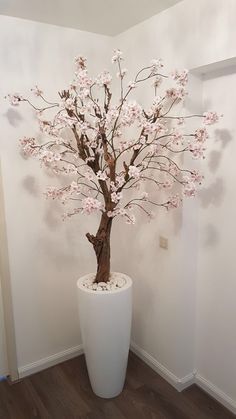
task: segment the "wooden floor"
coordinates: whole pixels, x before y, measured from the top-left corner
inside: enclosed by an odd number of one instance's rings
[[[126,384],[122,393],[119,397],[109,400],[96,397],[91,390],[85,364],[84,356],[81,356],[26,378],[16,384],[10,385],[6,382],[0,382],[0,419],[29,419],[38,418],[47,419],[51,418],[56,419],[228,419],[236,417],[194,385],[183,392],[179,393],[163,379],[134,355],[131,352],[129,360]]]

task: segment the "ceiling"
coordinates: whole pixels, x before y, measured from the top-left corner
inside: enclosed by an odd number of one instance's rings
[[[27,19],[47,23],[74,28],[87,31],[108,35],[115,35],[124,31],[130,27],[172,6],[182,0],[0,0],[0,14]]]

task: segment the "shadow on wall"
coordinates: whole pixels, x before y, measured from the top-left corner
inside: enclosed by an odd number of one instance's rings
[[[16,128],[17,127],[18,127],[20,123],[23,119],[19,112],[14,109],[10,108],[9,108],[5,114],[4,116],[6,117],[10,125]]]
[[[37,181],[33,176],[29,175],[27,175],[22,181],[23,188],[31,195],[36,198],[37,197],[38,197],[40,193],[40,189],[39,185]]]
[[[224,198],[225,192],[225,186],[223,178],[217,177],[208,187],[202,188],[199,192],[199,197],[200,203],[202,208],[207,208],[211,204],[216,207],[219,207],[222,203]],[[208,158],[208,168],[211,174],[216,174],[220,167],[221,162],[224,152],[224,151],[231,141],[233,140],[232,135],[229,130],[223,129],[216,129],[214,133],[215,143],[219,143],[220,147],[220,150],[214,150],[210,151]]]
[[[99,221],[97,216],[88,217],[81,215],[75,216],[66,221],[62,221],[62,214],[66,209],[59,201],[48,199],[42,195],[45,189],[45,183],[48,184],[52,183],[52,177],[57,179],[57,186],[60,187],[60,179],[63,184],[63,180],[54,175],[52,176],[45,170],[45,176],[41,177],[42,183],[35,177],[31,175],[24,177],[21,183],[26,193],[32,196],[35,200],[35,210],[38,210],[39,200],[40,202],[40,211],[42,211],[42,224],[38,230],[35,239],[35,245],[37,249],[38,257],[55,267],[64,270],[69,267],[77,269],[77,275],[84,274],[91,270],[91,265],[94,271],[95,259],[95,255],[91,245],[87,240],[85,236],[85,232],[95,232]]]
[[[209,223],[209,224],[206,225],[204,234],[205,234],[203,241],[203,246],[206,247],[211,247],[216,245],[219,241],[219,234],[216,229],[214,225]]]
[[[225,189],[223,179],[219,178],[217,178],[210,186],[206,188],[202,188],[199,192],[199,198],[201,205],[202,208],[206,208],[211,204],[217,207],[218,207],[222,204],[225,192]]]

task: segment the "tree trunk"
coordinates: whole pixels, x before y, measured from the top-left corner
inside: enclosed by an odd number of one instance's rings
[[[97,259],[97,271],[95,279],[95,283],[104,282],[108,282],[110,274],[110,239],[112,222],[112,218],[108,217],[106,213],[103,213],[101,219],[99,227],[96,236],[87,233],[86,236],[93,246]]]

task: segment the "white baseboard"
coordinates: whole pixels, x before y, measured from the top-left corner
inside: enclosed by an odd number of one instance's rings
[[[235,414],[236,414],[236,401],[235,401],[218,388],[199,374],[197,373],[195,377],[195,383],[215,399]]]
[[[131,350],[140,358],[154,370],[161,376],[170,384],[174,387],[179,391],[183,390],[195,382],[195,377],[194,373],[190,373],[190,374],[182,378],[179,378],[170,371],[164,366],[161,364],[153,357],[144,350],[137,345],[136,343],[132,342],[131,345]]]
[[[180,378],[175,375],[153,357],[135,343],[132,341],[130,349],[133,352],[170,384],[179,391],[181,391],[193,384],[197,385],[235,414],[236,414],[236,402],[215,386],[210,382],[208,381],[195,371],[182,378]],[[78,345],[78,346],[70,348],[66,350],[18,368],[19,378],[23,378],[30,375],[80,355],[83,353],[83,349],[82,345]]]
[[[233,413],[236,414],[236,402],[215,386],[210,382],[208,381],[195,371],[186,376],[182,378],[179,378],[176,376],[154,358],[132,341],[131,346],[131,350],[141,359],[161,376],[174,387],[179,391],[182,391],[186,388],[193,384],[196,384]]]
[[[19,378],[23,378],[30,375],[40,371],[48,368],[65,361],[73,358],[82,354],[83,350],[82,345],[78,345],[78,346],[67,349],[58,353],[45,358],[41,359],[37,361],[18,368]]]

